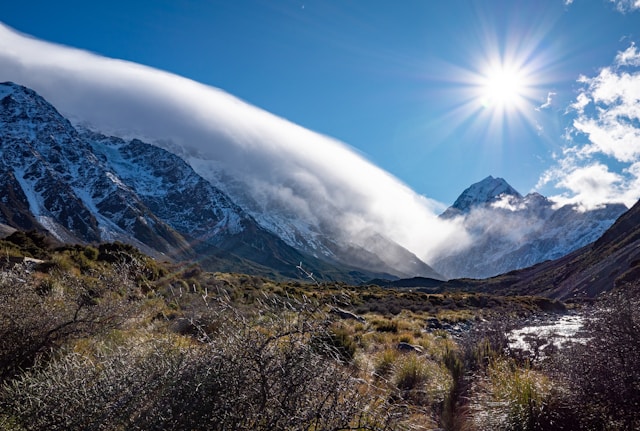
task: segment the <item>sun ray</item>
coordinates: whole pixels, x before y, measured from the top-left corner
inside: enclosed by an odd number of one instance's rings
[[[489,151],[500,151],[499,147],[512,146],[525,134],[531,136],[540,134],[540,126],[549,116],[537,109],[546,102],[549,92],[555,92],[558,69],[563,60],[561,45],[548,39],[549,32],[558,19],[554,12],[543,13],[545,19],[526,21],[519,21],[507,10],[502,13],[501,18],[514,18],[508,20],[478,12],[477,20],[471,31],[475,31],[477,43],[463,46],[441,65],[439,78],[443,81],[439,100],[441,104],[441,119],[450,125],[448,136],[467,139],[473,137]],[[538,10],[531,5],[531,14],[537,14]]]

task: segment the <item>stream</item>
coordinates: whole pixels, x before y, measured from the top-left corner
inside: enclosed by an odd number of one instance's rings
[[[549,316],[539,317],[535,319],[526,326],[510,331],[507,336],[509,343],[509,348],[513,351],[521,351],[535,359],[542,359],[545,355],[545,351],[552,349],[561,349],[570,343],[585,343],[586,339],[581,331],[585,320],[583,315],[574,313],[558,316]]]

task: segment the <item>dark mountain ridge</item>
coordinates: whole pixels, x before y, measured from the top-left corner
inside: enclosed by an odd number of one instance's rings
[[[207,270],[223,270],[290,278],[298,276],[296,266],[301,262],[320,277],[356,283],[377,276],[394,277],[387,273],[377,273],[334,262],[328,263],[295,249],[261,226],[223,192],[195,173],[191,167],[176,155],[138,140],[126,140],[76,128],[53,107],[32,90],[12,83],[0,83],[0,224],[23,230],[35,229],[49,233],[62,242],[91,243],[116,240],[129,243],[154,256],[173,259],[198,259]]]

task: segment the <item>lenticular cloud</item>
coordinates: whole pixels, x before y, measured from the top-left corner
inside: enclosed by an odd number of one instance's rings
[[[464,244],[465,235],[454,224],[437,219],[434,213],[439,204],[417,194],[388,173],[369,162],[343,143],[303,128],[240,100],[223,91],[182,77],[134,63],[107,58],[91,53],[34,39],[0,24],[0,81],[12,81],[34,89],[54,105],[64,115],[76,122],[109,134],[139,138],[179,153],[205,178],[218,179],[223,175],[246,187],[247,202],[266,211],[275,208],[312,230],[322,229],[365,248],[368,240],[377,235],[391,239],[428,261],[455,236],[457,245]]]

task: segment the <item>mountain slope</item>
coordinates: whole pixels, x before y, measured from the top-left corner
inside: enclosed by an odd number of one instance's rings
[[[624,214],[596,241],[557,260],[544,262],[535,266],[482,281],[461,280],[456,282],[459,286],[498,293],[543,295],[554,298],[567,299],[577,297],[591,297],[620,285],[640,279],[640,201]]]
[[[447,209],[440,217],[449,219],[458,217],[473,239],[470,246],[458,252],[441,256],[432,263],[437,270],[450,278],[468,277],[473,278],[484,278],[533,265],[542,261],[557,259],[597,239],[627,208],[621,204],[609,204],[597,209],[584,212],[569,204],[557,209],[549,199],[535,192],[523,196],[500,178],[488,177],[464,191],[453,206]]]
[[[444,276],[439,273],[413,253],[384,235],[358,216],[340,212],[333,199],[340,200],[338,196],[320,196],[311,204],[298,197],[299,189],[305,189],[306,178],[302,178],[299,184],[291,181],[280,187],[266,186],[270,192],[262,192],[265,186],[241,175],[237,176],[210,160],[201,159],[199,154],[195,154],[179,146],[169,146],[171,151],[177,154],[189,163],[199,175],[222,190],[244,209],[262,226],[280,238],[288,245],[306,254],[331,263],[355,267],[370,272],[391,274],[395,277],[423,276],[444,280]],[[269,196],[275,188],[279,189],[277,200]],[[327,219],[325,212],[329,213],[331,220]],[[283,159],[281,164],[286,165],[287,161]],[[285,170],[279,166],[278,171]],[[344,224],[338,221],[344,219]]]
[[[616,220],[612,226],[597,240],[559,259],[542,262],[527,268],[513,271],[486,279],[454,279],[443,282],[438,280],[417,278],[392,281],[384,280],[372,280],[371,283],[383,286],[409,287],[433,292],[442,291],[475,291],[501,295],[534,295],[565,300],[591,298],[617,287],[640,280],[640,201]]]
[[[502,178],[495,178],[489,176],[481,181],[472,185],[461,193],[452,206],[447,209],[440,217],[451,218],[463,214],[467,214],[475,207],[493,203],[497,201],[502,197],[512,197],[516,199],[522,199],[522,196]]]
[[[0,149],[0,168],[3,174],[3,223],[22,229],[38,227],[45,229],[62,241],[74,241],[93,242],[101,240],[130,238],[135,244],[157,252],[173,254],[188,247],[188,243],[176,231],[156,217],[140,200],[138,196],[98,159],[90,146],[82,139],[74,128],[46,101],[29,89],[11,84],[2,84],[0,88],[0,125],[2,132],[2,145]]]
[[[46,230],[63,242],[93,242],[115,240],[131,243],[148,253],[181,259],[198,257],[208,269],[233,271],[289,277],[297,276],[296,266],[301,262],[321,278],[358,282],[376,275],[393,276],[381,269],[377,271],[362,270],[337,260],[326,262],[295,249],[258,224],[254,218],[237,205],[222,191],[195,173],[192,168],[179,157],[165,150],[135,139],[129,141],[83,129],[76,129],[49,104],[32,90],[10,83],[0,84],[0,223],[16,228]],[[423,264],[435,277],[435,272]]]

